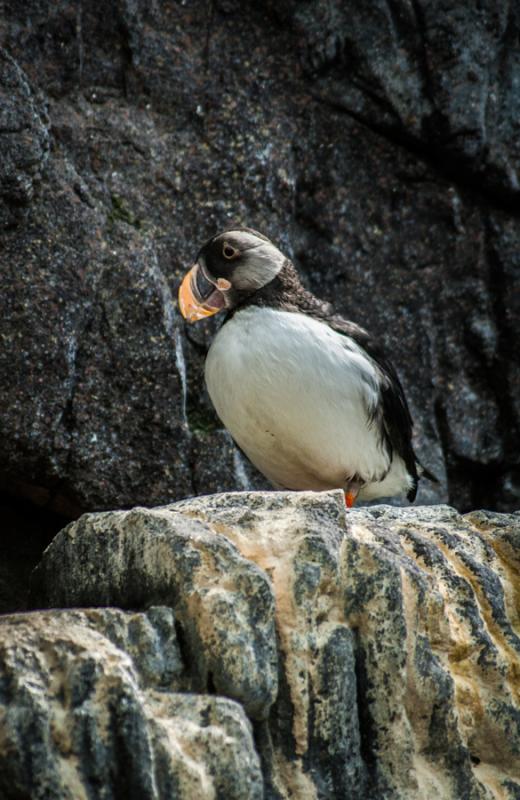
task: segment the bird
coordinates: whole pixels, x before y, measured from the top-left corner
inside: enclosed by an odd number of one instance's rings
[[[205,382],[216,413],[240,449],[276,489],[310,491],[342,489],[348,509],[358,501],[371,501],[403,494],[413,503],[421,474],[432,475],[420,465],[412,445],[413,422],[404,391],[395,369],[378,340],[359,325],[336,314],[330,304],[320,300],[304,287],[294,265],[268,237],[249,227],[236,226],[215,235],[202,246],[179,286],[178,299],[180,312],[189,324],[225,311],[225,319],[211,343],[205,362]]]

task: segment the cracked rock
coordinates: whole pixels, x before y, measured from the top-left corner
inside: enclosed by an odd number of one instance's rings
[[[216,691],[240,701],[252,719],[266,719],[277,692],[277,663],[272,590],[265,573],[240,554],[235,545],[223,536],[215,536],[207,524],[161,509],[135,509],[128,512],[109,512],[97,515],[86,515],[59,534],[48,548],[44,559],[36,571],[33,604],[58,606],[115,605],[124,608],[140,608],[152,602],[170,605],[175,611],[179,634],[194,675],[197,691]],[[68,580],[56,582],[52,577],[58,571],[67,573]]]
[[[176,692],[182,685],[182,665],[170,609],[154,608],[144,614],[108,609],[31,613],[0,618],[0,795],[7,800],[18,798],[85,798],[157,800],[172,796],[189,800],[196,796],[208,800],[261,800],[262,782],[258,759],[253,746],[250,724],[240,706],[227,699]]]
[[[386,506],[346,511],[341,492],[322,493],[234,493],[189,499],[160,509],[86,515],[62,531],[47,550],[34,577],[33,603],[39,607],[108,604],[139,610],[159,604],[173,610],[176,626],[165,609],[152,622],[161,635],[154,638],[142,623],[129,655],[147,676],[167,673],[176,691],[211,692],[237,700],[254,724],[255,747],[261,762],[264,796],[270,800],[308,799],[387,800],[515,800],[520,790],[519,670],[520,634],[516,609],[520,544],[520,515],[476,511],[464,516],[447,506],[402,509]],[[165,655],[151,657],[159,640]],[[124,636],[112,633],[109,638],[119,646]]]

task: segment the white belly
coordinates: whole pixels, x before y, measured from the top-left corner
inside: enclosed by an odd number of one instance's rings
[[[401,459],[395,458],[390,470],[389,458],[381,443],[376,426],[370,424],[370,413],[378,404],[380,374],[377,367],[352,340],[335,332],[325,324],[301,314],[256,307],[251,307],[239,312],[219,331],[208,353],[205,369],[208,390],[218,415],[235,440],[259,470],[275,485],[289,489],[320,490],[346,486],[350,478],[357,474],[367,485],[360,495],[367,498],[393,494],[408,489],[409,481]],[[383,483],[376,483],[388,473]]]

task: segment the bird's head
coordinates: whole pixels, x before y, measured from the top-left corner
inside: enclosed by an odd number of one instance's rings
[[[232,309],[245,297],[250,296],[273,280],[280,271],[287,259],[268,238],[250,228],[236,228],[219,234],[210,239],[200,250],[194,264],[184,278],[179,290],[179,307],[184,318],[190,323],[213,315],[224,309]]]

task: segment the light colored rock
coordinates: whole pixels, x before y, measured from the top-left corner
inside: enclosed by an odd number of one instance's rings
[[[231,539],[245,556],[263,568],[272,578],[277,604],[277,628],[291,709],[294,753],[283,755],[283,747],[275,747],[272,779],[286,797],[291,787],[297,796],[420,798],[424,800],[520,797],[520,659],[519,616],[520,516],[477,512],[464,516],[445,506],[400,509],[382,506],[345,513],[341,493],[325,495],[229,495],[183,501],[172,508],[210,522],[215,530]],[[280,696],[270,718],[282,713],[289,698]],[[272,740],[280,733],[272,724]],[[305,773],[315,784],[311,787],[304,779]]]
[[[520,640],[511,625],[519,626],[516,613],[506,614],[505,597],[513,588],[510,565],[494,551],[493,542],[504,537],[520,547],[520,516],[489,515],[487,528],[474,523],[481,517],[462,517],[452,509],[440,506],[399,510],[383,507],[352,514],[343,554],[344,585],[347,615],[359,639],[372,752],[376,753],[376,781],[392,796],[430,798],[514,798],[520,791],[520,730],[519,677]]]
[[[115,799],[158,800],[169,797],[203,800],[259,800],[262,796],[262,777],[247,718],[239,705],[226,698],[177,693],[174,689],[183,687],[183,668],[174,632],[171,609],[153,608],[146,614],[107,609],[27,613],[0,618],[0,797],[5,800],[22,798],[62,800]]]
[[[266,798],[338,798],[372,800],[511,800],[520,796],[520,687],[519,592],[520,514],[504,515],[479,512],[464,516],[445,506],[400,509],[382,506],[345,512],[341,493],[241,493],[195,498],[160,509],[88,515],[61,532],[46,552],[35,579],[34,602],[51,605],[110,603],[137,609],[158,601],[172,607],[179,625],[183,674],[197,691],[214,691],[238,699],[254,721],[256,746],[261,757]]]
[[[195,691],[217,692],[239,700],[252,718],[266,718],[277,693],[277,657],[274,621],[274,599],[269,580],[256,565],[242,556],[236,546],[224,536],[217,536],[207,523],[176,514],[165,508],[153,509],[137,508],[129,511],[88,514],[62,531],[46,551],[35,578],[43,585],[41,598],[49,606],[105,605],[126,608],[145,608],[152,604],[163,604],[174,608],[179,637],[192,670]]]

